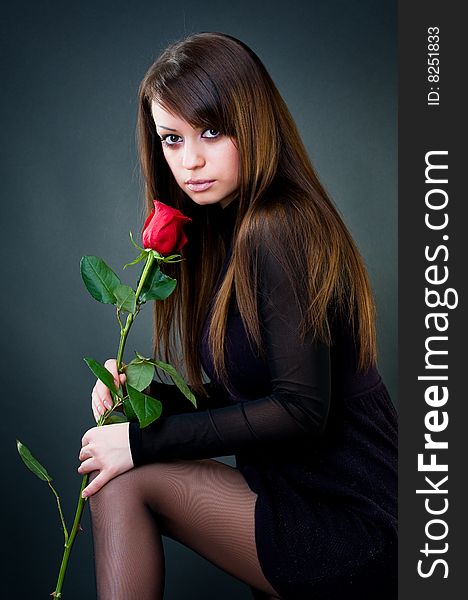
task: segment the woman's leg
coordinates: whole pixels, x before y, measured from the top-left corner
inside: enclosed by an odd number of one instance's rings
[[[141,466],[115,478],[89,499],[92,521],[98,594],[99,600],[155,600],[163,597],[164,585],[164,553],[161,534],[179,541],[227,572],[263,593],[266,599],[279,597],[263,575],[256,552],[254,514],[257,495],[251,491],[241,473],[236,469],[215,460],[207,459],[192,461],[177,460]]]

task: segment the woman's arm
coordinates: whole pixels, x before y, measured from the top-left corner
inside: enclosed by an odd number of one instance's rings
[[[135,466],[130,446],[129,423],[120,423],[89,429],[82,438],[82,446],[79,456],[81,464],[77,472],[84,474],[99,470],[98,474],[83,491],[83,496],[88,496],[94,494],[111,479],[127,471]],[[150,385],[150,393],[163,402],[163,412],[164,418],[196,410],[175,385],[154,381]],[[229,402],[229,397],[222,389],[212,383],[206,383],[205,388],[209,395],[208,397],[199,397],[197,401],[198,409],[205,409],[222,406]],[[102,414],[105,404],[111,400],[108,388],[98,381],[93,390],[93,411],[95,415]],[[125,376],[117,374],[116,360],[110,358],[104,366],[114,375],[116,386],[118,381],[124,384]]]
[[[299,337],[300,313],[289,281],[276,259],[269,255],[263,257],[259,283],[258,305],[267,361],[271,379],[271,394],[258,399],[225,406],[226,393],[213,384],[206,408],[199,402],[199,410],[194,411],[188,399],[180,398],[171,405],[168,393],[178,395],[173,386],[154,382],[151,392],[165,402],[166,414],[146,428],[140,429],[138,423],[125,423],[92,428],[83,435],[79,472],[83,474],[97,469],[100,474],[83,490],[86,495],[94,494],[109,480],[134,466],[173,458],[196,459],[237,454],[252,450],[280,450],[292,442],[319,439],[327,421],[330,392],[330,366],[329,349],[326,345],[314,342],[311,335],[302,343]]]
[[[150,385],[146,393],[162,402],[162,413],[161,418],[165,418],[183,413],[191,413],[212,408],[216,408],[230,404],[229,398],[227,394],[222,388],[211,382],[204,384],[205,388],[209,395],[208,397],[196,395],[197,401],[197,408],[185,397],[175,385],[161,382],[153,380]]]
[[[330,362],[328,345],[314,342],[310,334],[302,344],[299,336],[300,314],[289,280],[276,259],[270,255],[264,255],[262,259],[258,304],[263,337],[266,348],[266,357],[271,378],[272,393],[265,397],[228,406],[216,407],[216,397],[213,397],[212,406],[206,410],[163,416],[146,428],[140,429],[137,423],[130,423],[129,434],[130,445],[134,465],[174,458],[195,459],[229,455],[278,444],[289,440],[312,439],[320,437],[328,417],[330,390]]]
[[[146,393],[162,402],[163,409],[162,413],[163,417],[186,412],[191,412],[195,410],[222,406],[230,403],[227,393],[225,392],[215,384],[210,382],[204,385],[209,397],[203,396],[197,397],[197,409],[191,403],[179,390],[175,385],[153,380],[146,390]],[[104,412],[112,407],[112,400],[109,389],[98,379],[92,391],[92,409],[96,422]],[[110,372],[113,376],[116,387],[126,382],[126,375],[117,373],[117,363],[115,359],[108,359],[104,365]]]

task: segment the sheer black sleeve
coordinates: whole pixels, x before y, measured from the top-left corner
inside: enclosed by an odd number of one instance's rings
[[[224,389],[213,382],[206,383],[204,387],[208,393],[208,397],[197,396],[197,408],[181,393],[177,386],[153,380],[150,385],[146,393],[162,402],[163,408],[161,418],[165,418],[182,413],[187,413],[221,407],[230,404],[230,400],[227,393]]]
[[[258,307],[262,333],[266,349],[266,358],[271,378],[271,393],[265,397],[225,406],[225,398],[211,397],[209,408],[163,416],[146,428],[140,429],[137,423],[130,423],[130,446],[135,467],[146,463],[174,458],[197,459],[231,455],[284,442],[319,438],[325,427],[329,409],[330,385],[330,364],[329,347],[324,344],[315,342],[311,333],[302,343],[299,334],[300,312],[289,281],[278,262],[272,255],[263,257],[259,284]]]

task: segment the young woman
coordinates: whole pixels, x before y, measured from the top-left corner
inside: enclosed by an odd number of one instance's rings
[[[182,250],[185,260],[165,271],[179,280],[176,293],[155,307],[155,351],[173,363],[180,346],[188,380],[199,401],[195,410],[174,386],[154,381],[150,393],[164,403],[162,417],[145,429],[126,423],[90,429],[83,437],[79,473],[94,472],[85,491],[90,498],[99,599],[162,599],[164,584],[163,534],[179,541],[250,586],[256,598],[316,599],[396,599],[397,489],[396,413],[377,368],[373,297],[361,256],[337,211],[316,176],[289,111],[259,58],[242,42],[226,34],[202,32],[170,46],[149,69],[141,84],[139,114],[140,151],[149,210],[155,197],[193,219],[185,229],[189,241]],[[98,381],[91,396],[95,419],[110,405],[109,391]],[[212,459],[235,454],[237,469]],[[121,380],[112,360],[105,364]]]

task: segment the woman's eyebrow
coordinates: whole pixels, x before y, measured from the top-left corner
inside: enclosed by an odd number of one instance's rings
[[[177,131],[177,129],[173,129],[165,126],[156,124],[157,128],[158,127],[172,131]]]

